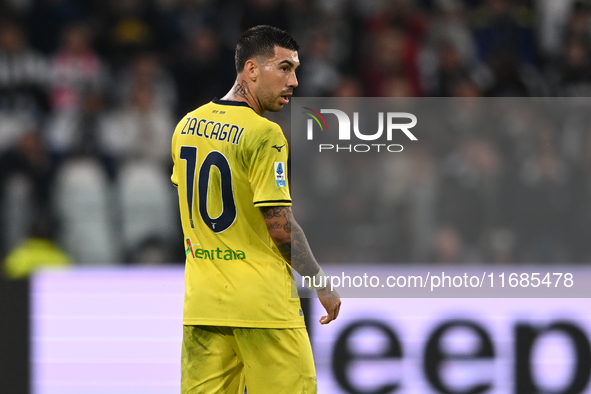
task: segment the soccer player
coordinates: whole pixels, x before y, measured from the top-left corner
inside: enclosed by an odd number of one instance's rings
[[[287,142],[279,126],[261,116],[266,111],[280,111],[287,102],[298,84],[295,72],[299,65],[297,42],[286,32],[270,26],[257,26],[246,31],[237,44],[235,58],[237,78],[231,90],[221,99],[216,99],[187,114],[176,127],[172,141],[173,173],[171,178],[178,190],[181,218],[185,241],[186,256],[181,393],[229,393],[243,394],[246,387],[249,394],[274,393],[316,393],[316,378],[311,349],[299,300],[291,267],[304,276],[314,277],[316,284],[324,283],[325,275],[313,256],[303,232],[293,218],[286,171],[288,152]],[[337,293],[321,286],[315,288],[327,313],[319,322],[326,325],[338,316],[341,301]]]

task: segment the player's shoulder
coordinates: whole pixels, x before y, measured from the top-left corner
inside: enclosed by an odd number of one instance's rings
[[[247,132],[244,139],[245,144],[249,145],[254,149],[259,148],[264,145],[277,143],[285,141],[285,137],[281,128],[278,124],[263,117],[260,116],[256,123],[251,126]]]
[[[258,127],[257,129],[270,136],[271,135],[283,135],[283,132],[279,124],[259,115],[259,122]]]
[[[281,128],[279,124],[268,119],[263,117],[260,118],[262,118],[267,129],[273,132],[281,133],[282,134],[283,133]]]

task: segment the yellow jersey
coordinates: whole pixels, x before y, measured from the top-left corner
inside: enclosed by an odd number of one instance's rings
[[[296,328],[305,326],[299,298],[291,296],[297,291],[290,265],[281,255],[270,236],[260,208],[267,206],[291,206],[287,177],[288,145],[280,127],[259,115],[245,102],[216,99],[187,114],[177,125],[172,140],[172,154],[174,165],[171,180],[178,189],[180,213],[186,250],[184,315],[183,324],[270,328]]]

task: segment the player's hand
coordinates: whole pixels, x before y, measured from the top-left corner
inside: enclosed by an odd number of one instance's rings
[[[319,320],[321,324],[327,324],[336,319],[339,313],[341,304],[341,300],[339,295],[335,290],[330,291],[330,286],[328,287],[317,291],[318,296],[321,303],[327,312],[328,314],[324,316]]]

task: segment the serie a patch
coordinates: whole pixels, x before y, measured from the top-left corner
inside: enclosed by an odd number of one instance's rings
[[[279,187],[286,187],[285,172],[285,163],[283,162],[275,162],[274,165],[274,169],[276,181],[276,185]]]

